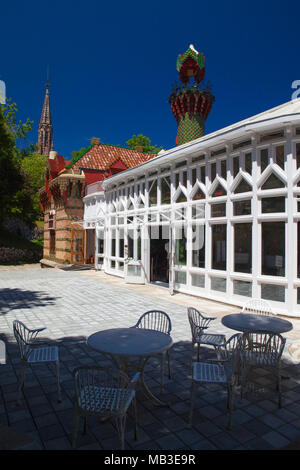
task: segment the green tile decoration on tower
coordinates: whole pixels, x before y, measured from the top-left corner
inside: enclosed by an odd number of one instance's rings
[[[176,144],[180,145],[201,137],[205,134],[205,123],[215,98],[211,92],[210,87],[200,84],[204,78],[205,70],[205,56],[197,51],[192,44],[184,54],[180,54],[177,59],[176,68],[178,72],[181,84],[174,87],[169,98],[169,102],[174,116],[177,122],[177,133]],[[193,77],[195,83],[190,83]]]

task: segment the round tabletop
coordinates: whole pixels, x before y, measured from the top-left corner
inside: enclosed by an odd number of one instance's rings
[[[144,357],[163,352],[170,348],[173,343],[171,336],[167,334],[158,331],[136,328],[114,328],[97,332],[88,337],[87,343],[90,347],[99,352],[109,354],[115,356],[142,356]]]
[[[266,332],[278,334],[290,331],[293,327],[292,323],[284,319],[273,316],[255,314],[239,313],[237,314],[231,314],[227,315],[222,318],[222,324],[228,328],[243,332],[249,332],[253,331],[260,332]]]

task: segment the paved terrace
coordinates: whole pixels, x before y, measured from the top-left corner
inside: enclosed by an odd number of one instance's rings
[[[141,314],[153,308],[164,310],[171,317],[173,328],[172,334],[174,345],[171,351],[172,380],[165,380],[165,392],[160,396],[160,376],[159,361],[153,357],[146,366],[146,379],[153,393],[169,403],[169,408],[157,407],[147,400],[142,393],[138,391],[139,441],[134,441],[131,415],[127,418],[126,449],[165,450],[185,450],[244,449],[257,450],[282,448],[300,438],[300,362],[297,358],[300,324],[300,320],[293,319],[294,330],[286,334],[287,344],[283,359],[283,375],[291,377],[283,382],[283,408],[278,410],[276,393],[273,376],[266,371],[256,370],[247,394],[242,401],[236,394],[232,431],[227,431],[226,390],[218,386],[198,387],[193,428],[189,429],[187,425],[190,400],[190,329],[187,317],[186,306],[191,305],[209,314],[214,314],[218,317],[210,331],[216,333],[225,333],[229,338],[234,332],[221,326],[222,315],[240,310],[218,303],[180,294],[170,297],[168,290],[161,287],[125,285],[123,280],[93,271],[65,271],[57,269],[41,269],[38,265],[16,268],[0,266],[0,338],[6,342],[7,360],[5,365],[0,365],[0,424],[22,431],[33,437],[42,449],[71,449],[74,387],[73,388],[72,369],[81,364],[111,364],[108,360],[88,347],[86,343],[87,336],[96,331],[113,327],[133,326]],[[19,352],[13,336],[12,325],[14,319],[19,319],[31,328],[44,326],[48,329],[40,334],[41,338],[50,340],[59,345],[62,394],[62,403],[57,403],[55,367],[45,365],[28,367],[22,403],[19,407],[16,402],[20,365]],[[78,434],[77,447],[81,449],[119,449],[119,443],[114,423],[109,421],[101,423],[99,419],[92,417],[88,419],[86,435]],[[209,355],[209,351],[203,348],[203,353]]]

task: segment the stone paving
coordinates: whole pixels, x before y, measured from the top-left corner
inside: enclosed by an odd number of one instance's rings
[[[147,382],[152,392],[168,403],[169,407],[156,407],[138,391],[139,440],[134,440],[131,416],[128,417],[126,433],[126,449],[161,450],[270,450],[279,449],[300,438],[300,362],[289,354],[290,347],[297,341],[297,335],[287,335],[287,344],[283,359],[283,375],[290,377],[283,381],[283,407],[278,409],[274,378],[270,372],[258,369],[254,371],[247,395],[242,399],[236,394],[232,431],[227,431],[226,390],[219,386],[198,387],[193,428],[187,427],[191,378],[189,365],[190,355],[190,331],[186,311],[186,302],[200,309],[201,299],[185,296],[170,298],[162,288],[153,288],[153,294],[138,287],[121,285],[94,272],[83,273],[53,269],[42,269],[37,266],[30,266],[26,268],[0,268],[0,337],[6,344],[7,352],[6,365],[0,365],[0,424],[24,431],[35,438],[42,449],[71,450],[71,443],[74,393],[72,370],[79,364],[101,364],[110,365],[109,361],[86,345],[86,337],[95,331],[113,327],[132,326],[143,312],[156,308],[163,310],[171,317],[173,327],[172,334],[174,345],[171,351],[172,380],[166,378],[164,394],[160,394],[159,360],[153,358],[147,365],[145,373]],[[62,402],[57,403],[55,367],[46,365],[28,367],[21,406],[16,402],[20,364],[19,352],[12,331],[13,319],[19,319],[31,328],[44,326],[48,329],[41,333],[41,337],[59,345],[61,370]],[[119,449],[119,443],[114,423],[110,421],[102,422],[94,417],[88,419],[86,435],[79,433],[77,449],[96,450],[106,450]],[[207,310],[215,309],[219,315],[210,331],[225,334],[229,338],[234,332],[225,328],[221,323],[222,312],[237,311],[234,307],[206,301]],[[203,355],[212,356],[211,350],[203,348]],[[299,323],[295,321],[297,332]]]

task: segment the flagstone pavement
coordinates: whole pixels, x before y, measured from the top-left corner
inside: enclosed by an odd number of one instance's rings
[[[298,352],[300,319],[291,319],[295,328],[285,335],[287,342],[282,361],[283,375],[288,378],[282,381],[283,389],[283,407],[278,409],[274,378],[270,372],[256,369],[252,375],[248,391],[242,400],[237,392],[235,399],[232,431],[227,430],[226,390],[219,386],[198,387],[193,428],[187,426],[190,401],[190,387],[191,383],[190,366],[191,337],[186,308],[188,304],[217,317],[209,331],[215,333],[222,333],[229,337],[235,332],[221,325],[221,319],[224,314],[239,311],[239,308],[181,294],[170,296],[168,290],[162,287],[126,285],[123,280],[94,271],[78,271],[55,269],[41,269],[39,265],[30,265],[23,267],[0,267],[0,338],[6,344],[6,364],[0,364],[0,428],[6,426],[33,437],[40,449],[63,450],[71,449],[73,418],[74,390],[72,372],[77,365],[96,364],[111,365],[110,361],[87,346],[86,339],[91,333],[108,328],[133,326],[143,312],[156,308],[165,311],[172,320],[171,379],[166,378],[164,392],[160,394],[160,363],[158,358],[151,358],[146,367],[145,374],[146,380],[152,392],[168,403],[168,407],[155,406],[138,390],[137,395],[139,439],[134,441],[132,417],[128,417],[126,432],[126,449],[145,450],[279,450],[300,438],[300,358]],[[28,368],[21,404],[16,403],[20,365],[19,353],[12,331],[13,319],[18,319],[31,328],[42,326],[48,328],[40,334],[41,339],[47,339],[59,346],[62,395],[62,403],[57,402],[55,368],[50,365],[38,365]],[[120,449],[115,425],[112,421],[101,422],[97,417],[90,417],[87,423],[87,432],[78,434],[77,448],[88,450],[105,450]],[[202,347],[203,357],[214,355],[211,350]]]

